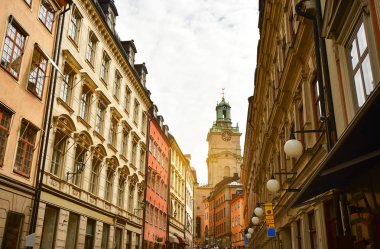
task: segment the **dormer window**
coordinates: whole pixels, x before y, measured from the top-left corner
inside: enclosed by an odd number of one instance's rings
[[[135,58],[135,54],[132,48],[130,48],[128,53],[129,59],[130,64],[133,65],[134,63]]]
[[[115,17],[113,13],[111,12],[109,12],[107,20],[107,22],[111,30],[114,32],[115,22]]]

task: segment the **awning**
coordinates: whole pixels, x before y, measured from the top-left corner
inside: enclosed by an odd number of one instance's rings
[[[174,235],[178,238],[179,244],[185,245],[189,245],[189,244],[186,239],[183,238],[176,234]]]
[[[295,207],[300,205],[308,200],[321,194],[329,190],[337,188],[343,190],[358,176],[379,165],[380,151],[380,84],[378,84],[366,102],[358,112],[338,141],[314,173],[305,184],[294,200],[290,203],[289,207]]]
[[[177,236],[173,235],[174,234],[169,234],[169,241],[170,243],[174,243],[179,244],[179,240],[178,240]]]

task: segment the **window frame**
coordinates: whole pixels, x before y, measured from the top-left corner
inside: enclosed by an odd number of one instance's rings
[[[48,30],[51,34],[53,29],[54,24],[55,14],[56,11],[53,6],[49,1],[50,0],[43,0],[45,1],[41,1],[41,2],[38,14],[38,18],[41,22]],[[43,4],[47,4],[50,6],[46,6]],[[48,7],[51,9],[49,11]],[[44,14],[43,11],[46,11]]]
[[[36,137],[37,137],[38,129],[32,125],[28,120],[22,120],[21,122],[18,141],[17,145],[16,156],[13,168],[13,172],[29,178],[30,176],[31,169],[33,165],[33,159],[35,147]],[[21,159],[19,162],[19,152],[23,153]],[[26,159],[30,164],[29,167],[25,164]],[[27,134],[31,137],[26,138]],[[27,159],[26,158],[29,153],[29,158]],[[18,151],[21,149],[23,151]]]
[[[111,59],[107,52],[105,51],[103,51],[101,63],[100,68],[100,79],[101,79],[103,83],[107,84],[109,75],[109,71],[110,67]]]
[[[101,169],[102,160],[99,158],[95,156],[94,155],[91,167],[90,176],[89,188],[89,192],[94,195],[98,195],[99,188],[99,184]]]
[[[70,105],[72,96],[72,92],[74,84],[75,72],[66,62],[65,64],[63,74],[61,82],[60,94],[59,96],[66,104]]]
[[[78,45],[80,34],[82,21],[83,17],[78,8],[74,5],[74,6],[71,13],[69,26],[68,29],[68,37],[73,41],[75,45]],[[75,23],[74,24],[73,19],[75,19]]]
[[[115,170],[111,167],[113,166],[109,166],[107,169],[106,174],[106,183],[104,197],[105,200],[112,203],[113,191],[114,180],[114,176]]]
[[[357,21],[351,35],[346,44],[345,47],[350,78],[352,83],[350,84],[352,96],[354,100],[354,105],[357,110],[362,107],[375,88],[374,81],[375,76],[372,59],[369,52],[376,49],[371,49],[369,34],[370,30],[366,25],[365,17],[361,16]],[[371,86],[370,92],[367,93],[368,90],[365,81],[364,83],[365,77],[363,71],[363,65],[366,59],[368,59],[372,81],[369,85]],[[363,28],[366,46],[362,54],[360,54],[359,33],[362,26]],[[353,63],[351,54],[353,47],[354,42],[357,51],[355,51],[357,56],[358,56],[356,65],[353,65]],[[360,86],[361,93],[357,92],[358,88],[357,83],[355,78],[358,73],[360,74],[360,78],[361,82],[359,82]],[[362,98],[362,104],[359,98],[359,97]]]
[[[42,99],[43,93],[44,91],[45,81],[48,65],[48,58],[46,58],[45,54],[36,46],[34,49],[28,77],[27,85],[27,89],[36,96],[41,99]],[[39,61],[38,65],[35,60],[35,56],[38,56],[38,63]],[[35,65],[35,70],[34,68],[32,72],[33,65]],[[39,80],[42,78],[41,83]],[[33,76],[34,72],[36,72],[35,75],[34,74]]]
[[[1,105],[1,102],[0,104],[0,167],[4,166],[5,155],[7,148],[7,146],[8,138],[10,134],[10,130],[14,113],[10,111],[6,108]],[[4,115],[7,115],[6,120],[4,119]]]
[[[86,86],[83,86],[82,91],[80,97],[79,112],[79,116],[84,120],[87,122],[89,121],[90,111],[90,104],[91,104],[90,100],[92,93],[90,89]]]
[[[87,62],[93,67],[94,67],[95,58],[96,54],[97,47],[99,40],[93,31],[89,31],[88,40],[86,48],[86,55],[85,57]]]
[[[27,41],[27,37],[29,36],[21,26],[14,18],[15,17],[11,16],[8,18],[10,19],[8,23],[7,27],[5,31],[4,44],[2,51],[1,59],[0,63],[1,67],[5,69],[9,74],[17,80],[19,80],[20,73],[22,61],[23,56],[25,47]],[[17,70],[18,71],[14,70],[15,74],[12,72],[12,64],[13,64],[15,60],[14,58],[13,60],[15,48],[16,46],[19,51],[20,56],[16,58],[16,59],[20,58],[20,61]],[[7,46],[9,47],[11,51],[9,55],[9,61],[8,65],[4,65],[3,62],[4,55],[7,44],[7,38],[11,43],[12,41],[12,47]],[[11,36],[9,34],[11,28],[13,28],[15,32],[14,36],[11,40]],[[22,42],[21,46],[17,44],[17,38],[19,34],[20,36],[20,40],[21,38]]]
[[[50,171],[49,172],[59,177],[61,175],[62,165],[64,164],[66,145],[67,140],[67,136],[65,133],[58,129],[55,133],[53,145],[53,149],[51,163]],[[59,138],[58,142],[57,138]]]

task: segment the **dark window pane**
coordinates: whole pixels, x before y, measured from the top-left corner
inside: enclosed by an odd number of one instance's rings
[[[23,220],[23,214],[14,213],[12,212],[8,212],[4,231],[3,241],[1,249],[15,249],[19,248],[19,243]]]
[[[57,224],[58,214],[58,209],[48,206],[46,206],[44,219],[42,235],[41,244],[41,249],[52,249],[54,248],[55,234]]]

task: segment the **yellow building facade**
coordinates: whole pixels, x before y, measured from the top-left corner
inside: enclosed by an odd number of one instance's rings
[[[378,113],[380,72],[379,55],[379,1],[290,1],[260,1],[260,15],[259,20],[260,38],[256,71],[254,95],[249,98],[249,105],[244,153],[243,178],[246,200],[246,226],[255,230],[248,244],[254,248],[380,248],[378,237],[378,184],[376,180],[379,175],[378,151],[379,123]],[[257,207],[265,209],[265,203],[273,203],[276,234],[273,238],[267,234],[267,224],[257,211]],[[283,147],[289,139],[297,140],[298,152],[293,154]],[[252,217],[259,217],[261,222],[253,223]]]

